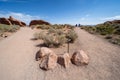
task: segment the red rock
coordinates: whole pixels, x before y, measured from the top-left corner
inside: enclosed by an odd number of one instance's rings
[[[86,64],[86,66],[89,62],[89,58],[86,53],[82,50],[77,50],[79,51],[74,52],[71,59],[72,63],[78,66]]]
[[[0,18],[0,22],[1,24],[12,25],[10,21],[6,18]]]
[[[29,26],[36,25],[41,25],[45,24],[46,25],[50,25],[50,23],[43,20],[32,20],[29,25]]]
[[[8,19],[13,25],[25,26],[27,25],[23,22],[13,18],[11,15]]]

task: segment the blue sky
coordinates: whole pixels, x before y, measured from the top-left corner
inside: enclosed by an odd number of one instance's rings
[[[9,17],[10,15],[16,18],[26,22],[27,24],[31,21],[29,20],[38,19],[42,19],[47,21],[53,24],[57,23],[58,24],[66,24],[64,23],[71,24],[78,24],[78,23],[86,25],[96,24],[101,23],[105,21],[117,19],[120,19],[120,0],[0,0],[0,17]]]

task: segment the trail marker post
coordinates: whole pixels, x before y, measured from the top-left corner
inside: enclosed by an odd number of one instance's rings
[[[69,37],[67,40],[67,46],[68,44],[67,49],[68,54],[69,52],[69,44],[71,40]]]

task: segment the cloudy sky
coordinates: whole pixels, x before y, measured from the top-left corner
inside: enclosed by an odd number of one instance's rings
[[[12,16],[25,22],[28,24],[29,24],[30,20],[38,19],[42,19],[47,21],[53,24],[57,23],[60,24],[68,23],[69,24],[79,24],[77,23],[88,25],[92,25],[104,22],[105,21],[117,19],[120,19],[120,0],[0,0],[0,17],[7,17]]]

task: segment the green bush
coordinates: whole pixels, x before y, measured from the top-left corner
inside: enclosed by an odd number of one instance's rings
[[[105,25],[103,24],[99,25],[97,25],[96,28],[96,32],[98,32],[102,35],[113,34],[115,30],[114,31],[114,27],[108,24]]]
[[[49,27],[49,29],[39,33],[35,33],[34,35],[35,39],[42,39],[44,43],[45,46],[50,47],[59,47],[66,43],[67,41],[68,36],[71,40],[70,42],[72,43],[76,40],[77,36],[77,34],[73,31],[75,30],[68,29],[66,30],[71,30],[67,33],[65,33],[64,30],[64,25],[52,25],[52,27]]]
[[[70,43],[74,43],[74,42],[78,37],[74,30],[70,30],[66,35],[66,38],[69,39],[70,39]]]

